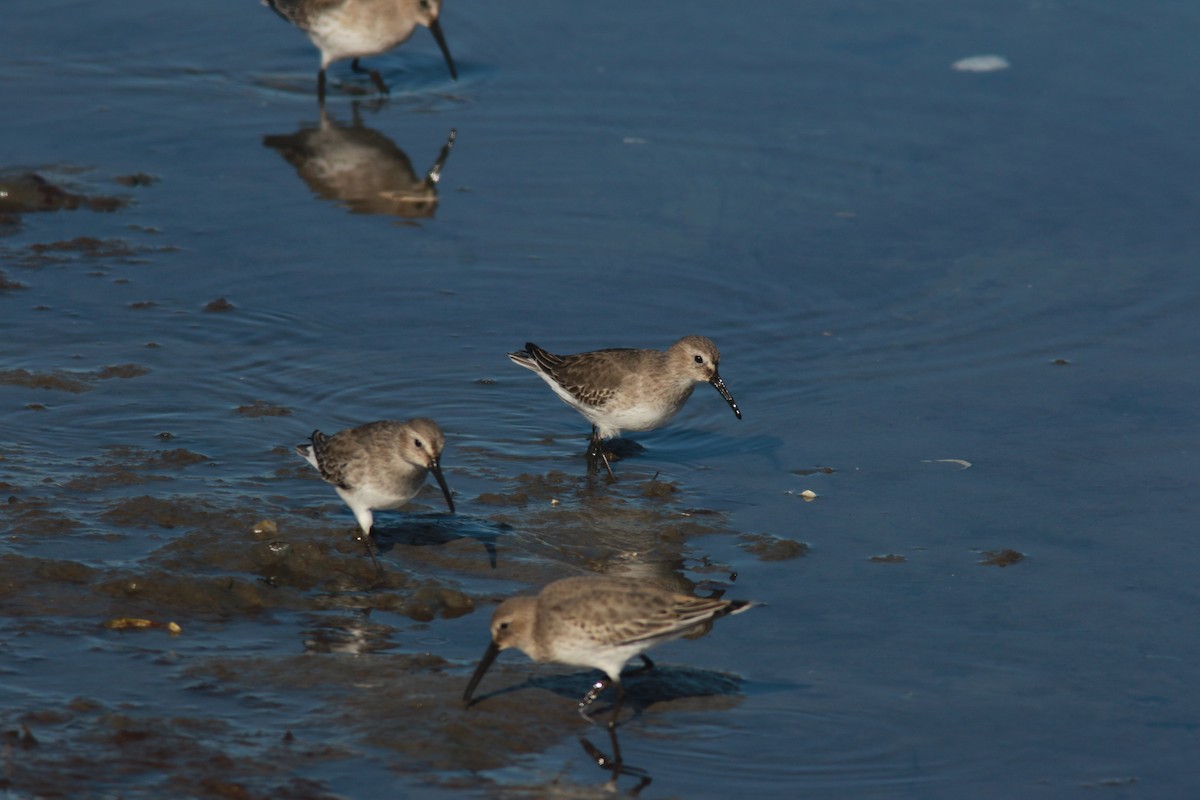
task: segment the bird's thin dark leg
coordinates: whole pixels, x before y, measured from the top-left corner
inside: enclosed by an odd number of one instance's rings
[[[621,683],[618,681],[614,683],[617,695],[616,703],[614,703],[613,712],[608,725],[609,731],[615,731],[618,717],[624,697],[624,691]],[[619,764],[620,757],[618,752],[615,756]]]
[[[381,577],[384,573],[382,566],[375,554],[372,546],[369,532],[362,532],[360,528],[357,534],[362,542],[378,573]]]
[[[378,91],[382,94],[390,94],[390,90],[383,80],[381,75],[377,70],[365,68],[360,65],[359,59],[355,58],[350,65],[353,72],[364,74],[368,74]]]
[[[595,469],[597,460],[602,461],[606,469],[611,480],[616,481],[615,475],[612,470],[607,455],[604,451],[601,438],[597,429],[594,425],[588,451],[589,465],[590,469]]]
[[[326,71],[323,67],[318,73],[317,90],[319,104],[322,108],[324,107],[326,92]]]
[[[581,716],[590,722],[593,721],[586,711],[597,698],[612,682],[607,678],[602,678],[592,685],[592,686],[578,704],[578,709]]]

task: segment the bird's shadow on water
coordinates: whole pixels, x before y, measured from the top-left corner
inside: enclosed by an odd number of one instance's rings
[[[646,448],[638,442],[629,438],[614,438],[604,441],[603,448],[607,456],[612,460],[621,460],[636,457],[642,454]]]
[[[391,90],[385,95],[380,94],[367,76],[354,74],[347,61],[334,63],[328,74],[327,102],[331,106],[349,101],[365,100],[381,105],[426,107],[432,104],[448,107],[464,104],[479,84],[490,80],[495,71],[486,65],[469,62],[455,62],[459,69],[459,81],[452,80],[437,60],[413,54],[401,60],[384,56],[376,56],[362,62],[378,70]],[[317,101],[316,60],[311,71],[300,67],[285,73],[279,72],[256,74],[241,79],[265,93]]]
[[[632,712],[632,718],[638,717],[648,708],[657,703],[708,697],[739,697],[743,695],[743,679],[733,674],[687,667],[671,666],[655,666],[653,670],[629,675],[622,681],[624,692],[622,717],[627,709]],[[483,703],[492,698],[531,689],[544,689],[577,703],[602,674],[595,670],[566,675],[534,676],[521,683],[501,688],[475,698],[470,705]],[[605,702],[589,712],[589,718],[598,724],[604,724],[616,698],[615,690],[610,687],[600,696]]]
[[[634,479],[651,464],[659,466],[676,465],[690,467],[718,462],[739,456],[753,455],[767,460],[773,468],[783,470],[791,465],[783,451],[783,438],[767,435],[735,436],[698,428],[684,428],[635,434],[639,439],[622,437],[604,440],[602,447],[614,475],[609,479],[603,461],[589,457],[586,445],[579,450],[580,463],[585,474],[595,483],[598,477],[603,486],[623,479]]]
[[[387,553],[398,545],[409,547],[442,546],[450,542],[461,539],[472,539],[482,543],[492,569],[497,568],[497,538],[512,531],[512,526],[481,518],[460,514],[431,513],[411,515],[404,522],[385,526],[375,525],[372,534],[376,548],[382,553]]]
[[[669,463],[701,463],[708,459],[721,458],[753,454],[773,458],[782,450],[784,442],[781,437],[769,435],[742,435],[699,428],[679,427],[660,431],[651,431],[639,435],[638,451],[630,455],[641,455],[641,451],[645,451],[645,455]],[[606,441],[607,446],[625,439]]]

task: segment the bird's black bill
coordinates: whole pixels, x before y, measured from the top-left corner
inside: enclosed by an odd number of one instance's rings
[[[711,385],[717,390],[729,405],[738,419],[742,419],[742,415],[736,402],[726,387],[724,382],[719,375],[714,374],[710,381]]]
[[[438,20],[434,20],[429,27],[444,57],[449,69],[452,79],[457,80],[457,71],[443,34]]]
[[[448,506],[450,513],[455,513],[455,505],[450,491],[442,473],[439,462],[435,460],[430,465],[430,469],[434,475],[442,491]]]
[[[474,692],[486,671],[494,661],[500,652],[500,648],[495,642],[491,642],[480,661],[467,686],[463,696],[463,702],[469,705]]]

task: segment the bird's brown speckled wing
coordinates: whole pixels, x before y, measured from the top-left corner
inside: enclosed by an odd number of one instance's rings
[[[618,630],[621,646],[660,639],[670,639],[682,635],[695,628],[741,608],[743,604],[737,604],[726,600],[703,598],[690,598],[680,595],[668,601],[652,602],[640,619],[626,621]]]
[[[354,488],[349,484],[346,472],[346,467],[348,460],[340,441],[337,437],[330,437],[317,430],[312,435],[311,440],[319,471],[325,481],[345,490],[350,490]]]
[[[701,628],[716,618],[743,610],[752,604],[745,601],[732,601],[713,598],[698,598],[664,592],[631,580],[602,580],[581,578],[561,580],[545,589],[539,599],[539,605],[546,605],[549,619],[570,620],[566,624],[614,647],[620,647],[645,643],[649,646],[659,641],[674,639]],[[638,613],[628,613],[633,607]]]
[[[268,6],[282,18],[307,31],[309,20],[322,14],[327,10],[344,4],[347,0],[263,0],[264,4]]]
[[[565,390],[582,404],[594,407],[603,407],[619,389],[629,371],[621,366],[636,350],[621,348],[609,349],[564,356],[555,355],[531,343],[526,343],[526,350],[542,370],[548,374]]]

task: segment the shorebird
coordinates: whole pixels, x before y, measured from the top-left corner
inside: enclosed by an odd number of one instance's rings
[[[423,486],[430,471],[436,478],[451,513],[455,511],[454,503],[442,473],[439,460],[444,444],[444,434],[434,421],[426,418],[415,418],[405,422],[387,420],[374,422],[341,431],[330,437],[316,429],[308,442],[296,446],[296,451],[318,470],[323,480],[332,485],[354,514],[360,528],[362,540],[377,569],[383,570],[369,542],[374,520],[372,510],[395,509],[407,503]]]
[[[601,446],[604,439],[618,436],[622,430],[641,431],[655,429],[667,423],[684,405],[698,382],[710,383],[729,404],[738,420],[743,415],[718,372],[720,353],[712,340],[701,336],[685,336],[664,351],[624,348],[606,349],[570,355],[557,355],[528,342],[524,350],[507,354],[510,360],[540,376],[562,400],[583,415],[593,425],[588,455],[592,466],[602,459],[610,477],[614,477],[608,457]]]
[[[457,80],[457,72],[439,23],[441,0],[261,0],[280,16],[305,32],[321,53],[321,64],[318,76],[318,101],[324,103],[327,67],[333,62],[352,58],[351,68],[356,72],[367,73],[380,93],[387,94],[389,89],[377,70],[362,68],[359,58],[380,54],[408,40],[418,24],[429,27],[445,59],[453,79]]]
[[[564,578],[547,585],[538,595],[507,598],[494,612],[490,628],[492,640],[468,683],[462,699],[467,705],[486,671],[501,651],[515,647],[535,661],[595,668],[604,672],[607,677],[593,684],[578,706],[581,715],[590,720],[586,710],[606,687],[615,686],[617,694],[609,727],[614,727],[623,697],[620,672],[630,659],[639,655],[644,665],[630,675],[653,669],[653,662],[643,653],[651,647],[688,634],[718,618],[747,610],[754,604],[748,601],[701,598],[672,592],[637,581],[600,576]]]

